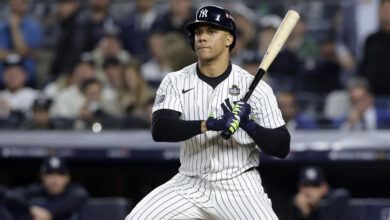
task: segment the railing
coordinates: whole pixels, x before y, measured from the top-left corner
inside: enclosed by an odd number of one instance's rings
[[[31,132],[23,131],[4,131],[0,132],[0,158],[38,157],[39,158],[54,154],[65,157],[85,159],[110,159],[147,160],[177,160],[179,157],[179,143],[157,143],[153,141],[150,132],[145,129],[140,131],[105,131],[100,133],[67,131],[35,131]],[[299,131],[291,133],[292,138],[290,155],[284,160],[281,160],[260,154],[262,161],[270,162],[295,161],[317,161],[390,161],[390,130],[383,130],[371,132],[346,132],[335,130],[330,130],[320,131],[316,131]]]

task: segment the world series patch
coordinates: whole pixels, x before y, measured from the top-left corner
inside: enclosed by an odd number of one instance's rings
[[[233,85],[232,88],[229,89],[229,94],[234,96],[238,96],[240,93],[240,87],[239,89],[237,85]]]

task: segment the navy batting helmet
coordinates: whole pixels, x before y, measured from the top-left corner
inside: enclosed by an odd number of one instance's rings
[[[185,26],[189,32],[189,37],[191,44],[192,49],[194,49],[194,31],[197,24],[203,23],[215,25],[224,29],[230,32],[233,36],[233,41],[229,49],[231,50],[235,47],[236,39],[236,27],[234,19],[229,11],[220,7],[216,6],[205,6],[197,9],[195,21],[189,23]]]

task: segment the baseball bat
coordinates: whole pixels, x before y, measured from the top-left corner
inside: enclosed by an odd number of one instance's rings
[[[289,10],[285,16],[282,22],[278,28],[270,44],[267,49],[265,54],[261,62],[258,70],[254,78],[251,83],[247,92],[242,100],[244,102],[248,102],[249,98],[264,75],[273,61],[284,45],[290,34],[294,28],[300,17],[300,16],[297,12],[293,10]],[[221,133],[222,138],[229,139],[231,135],[230,131],[227,129]]]

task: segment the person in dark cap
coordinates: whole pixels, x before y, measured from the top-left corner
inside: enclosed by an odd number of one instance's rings
[[[309,166],[304,168],[300,171],[298,183],[298,192],[294,197],[292,201],[291,210],[289,218],[291,220],[343,220],[345,216],[348,206],[349,192],[344,189],[331,189],[328,184],[323,170],[321,168],[313,166]]]
[[[32,108],[32,118],[26,124],[26,129],[33,130],[37,130],[54,129],[55,127],[50,117],[49,111],[53,100],[45,97],[38,97],[38,98],[34,100]]]
[[[76,217],[88,198],[88,192],[81,186],[71,182],[70,171],[65,160],[63,158],[55,157],[50,157],[45,159],[41,167],[41,183],[31,185],[10,190],[5,194],[5,202],[6,206],[10,211],[16,220],[31,217],[35,220],[72,220]]]

